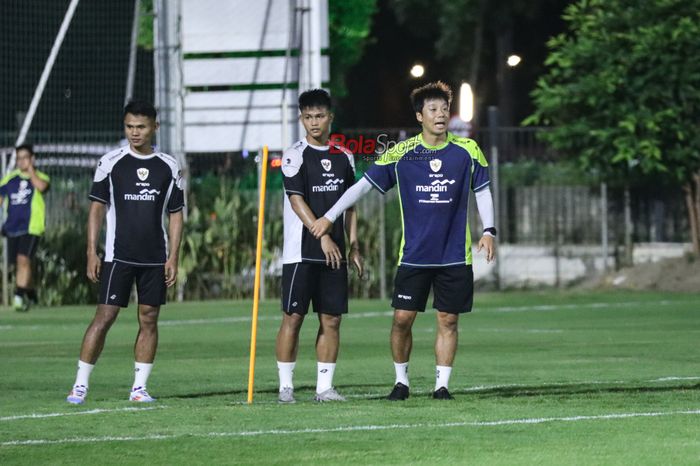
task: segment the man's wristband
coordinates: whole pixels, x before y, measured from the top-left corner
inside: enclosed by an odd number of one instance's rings
[[[483,234],[486,235],[494,237],[498,236],[497,235],[497,231],[495,227],[489,227],[491,228],[486,228],[483,230]]]

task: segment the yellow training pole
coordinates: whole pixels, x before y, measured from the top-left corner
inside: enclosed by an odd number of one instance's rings
[[[253,398],[254,376],[256,347],[257,327],[260,286],[261,261],[263,242],[263,235],[265,204],[265,199],[268,153],[268,146],[263,146],[263,150],[259,194],[258,227],[257,236],[256,259],[253,308],[251,334],[250,355],[248,389],[247,403],[252,404]]]

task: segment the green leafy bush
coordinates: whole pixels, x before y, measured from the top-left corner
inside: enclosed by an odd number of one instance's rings
[[[40,244],[35,260],[35,285],[38,291],[39,300],[41,305],[52,306],[70,304],[83,304],[96,302],[97,291],[86,277],[86,238],[84,229],[69,225],[65,225],[54,229],[48,229]]]

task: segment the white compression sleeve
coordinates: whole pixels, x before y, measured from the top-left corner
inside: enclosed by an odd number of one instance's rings
[[[478,212],[484,229],[495,227],[494,220],[494,207],[491,193],[488,187],[475,193],[475,197],[476,199]]]
[[[324,217],[333,222],[349,208],[359,201],[359,199],[369,192],[372,188],[372,184],[363,177],[344,193],[341,197],[326,213]]]

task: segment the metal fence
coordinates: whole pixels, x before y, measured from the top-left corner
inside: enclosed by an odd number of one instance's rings
[[[501,139],[498,166],[491,166],[492,173],[497,170],[499,182],[497,189],[499,241],[502,246],[552,246],[558,251],[565,246],[606,247],[613,261],[631,243],[655,241],[659,242],[688,242],[688,228],[680,190],[673,187],[631,186],[627,191],[619,186],[602,190],[600,180],[562,168],[561,160],[536,137],[540,130],[531,128],[506,128],[499,131]],[[212,231],[236,229],[235,241],[254,242],[257,169],[255,153],[188,154],[189,181],[189,210],[197,209],[202,216],[192,234],[210,235]],[[89,192],[96,163],[99,157],[120,144],[120,133],[65,134],[59,136],[32,134],[38,158],[38,167],[52,178],[51,188],[46,197],[48,230],[62,228],[83,232],[85,225]],[[395,191],[385,196],[367,195],[358,206],[362,238],[370,279],[351,281],[352,295],[370,297],[385,296],[390,284],[401,236],[401,228]],[[180,297],[243,297],[252,295],[252,253],[255,244],[226,244],[226,233],[221,233],[220,243],[210,246],[200,245],[199,260],[205,264],[202,254],[220,255],[224,249],[231,259],[211,260],[211,270],[195,269]],[[272,168],[269,176],[265,256],[266,297],[278,295],[282,238],[282,176],[278,168]],[[365,130],[347,134],[352,136],[376,137],[380,133],[397,140],[411,134],[406,130]],[[12,146],[13,134],[0,135],[0,149],[6,162]],[[470,210],[473,240],[478,241],[480,224],[474,208]],[[489,159],[489,133],[477,132],[475,136]],[[371,158],[358,158],[358,171],[366,170]],[[218,211],[221,205],[229,206],[228,218]]]

